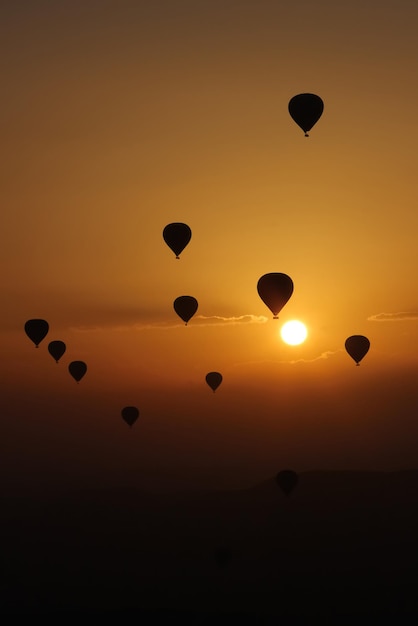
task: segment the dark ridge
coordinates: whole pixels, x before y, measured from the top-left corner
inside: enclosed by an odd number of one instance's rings
[[[0,598],[3,614],[60,621],[88,616],[115,618],[120,624],[133,618],[150,625],[180,619],[184,623],[215,624],[276,623],[279,618],[290,624],[304,618],[329,618],[341,624],[368,618],[390,618],[398,624],[418,614],[418,543],[416,539],[418,524],[418,470],[391,472],[301,472],[298,483],[290,495],[283,494],[273,477],[248,489],[225,492],[208,491],[155,494],[129,489],[80,489],[64,493],[3,495],[1,502],[3,581]]]

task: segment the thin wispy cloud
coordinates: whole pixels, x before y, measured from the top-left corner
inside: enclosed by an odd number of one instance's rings
[[[300,359],[288,361],[281,361],[282,363],[286,362],[287,363],[293,364],[302,363],[310,363],[315,362],[321,360],[325,360],[338,353],[343,351],[339,349],[335,351],[327,351],[323,352],[318,356],[311,359]]]
[[[200,320],[203,322],[199,322],[199,326],[206,325],[227,325],[250,324],[265,324],[269,319],[265,316],[247,314],[239,316],[232,316],[228,317],[222,316],[210,316],[198,315],[193,318],[197,321]]]
[[[418,320],[418,311],[401,311],[403,312],[387,313],[379,313],[368,317],[367,319],[368,321],[387,322],[410,321]]]
[[[323,352],[319,355],[310,359],[305,359],[303,358],[291,360],[257,360],[235,363],[233,367],[238,367],[258,365],[270,365],[274,366],[281,365],[292,365],[302,363],[311,363],[327,359],[343,351],[341,348],[337,350],[333,351],[328,350]]]
[[[96,332],[108,330],[119,332],[135,330],[136,331],[162,329],[172,329],[182,327],[186,324],[181,321],[162,321],[139,321],[119,324],[110,322],[107,324],[95,324],[73,325],[70,330],[77,332]],[[212,316],[196,315],[188,322],[188,325],[201,327],[212,326],[217,326],[253,324],[265,324],[269,319],[265,316],[247,314],[237,316],[220,316],[216,315]]]

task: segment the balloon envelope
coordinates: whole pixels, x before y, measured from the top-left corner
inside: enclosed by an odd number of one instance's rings
[[[347,352],[353,359],[356,363],[357,366],[360,362],[367,353],[370,347],[370,343],[369,339],[364,336],[360,335],[354,335],[347,338],[345,342],[345,347]]]
[[[40,342],[44,339],[47,334],[49,330],[49,325],[47,321],[42,319],[31,319],[26,322],[24,328],[27,335],[35,345],[37,348]]]
[[[194,297],[190,296],[181,296],[176,298],[173,304],[175,311],[179,316],[186,324],[193,316],[196,312],[198,307],[198,302]]]
[[[163,230],[163,238],[166,243],[175,254],[178,260],[180,254],[188,244],[191,238],[192,233],[190,228],[187,224],[181,223],[169,223]]]
[[[298,476],[296,472],[292,470],[283,470],[278,473],[276,477],[276,481],[278,485],[286,495],[290,494],[296,486],[298,482]]]
[[[295,95],[289,102],[288,109],[292,118],[302,129],[305,133],[305,136],[308,136],[308,131],[312,128],[322,115],[324,107],[324,103],[320,97],[314,94],[306,93]]]
[[[127,406],[122,409],[121,414],[124,421],[131,427],[135,423],[139,416],[139,411],[137,407],[131,406]]]
[[[87,366],[85,362],[81,361],[73,361],[69,364],[68,368],[69,372],[74,379],[78,382],[82,379],[85,374],[87,370]]]
[[[205,378],[207,383],[214,393],[216,390],[222,382],[223,379],[222,375],[218,372],[209,372],[206,376]]]
[[[257,286],[258,294],[263,301],[272,312],[275,319],[277,319],[278,314],[290,298],[293,292],[294,287],[292,279],[288,275],[281,273],[270,273],[262,276],[259,280]]]
[[[57,341],[53,341],[48,344],[48,350],[51,355],[56,361],[58,363],[60,358],[62,357],[66,350],[66,346],[64,342],[63,341],[55,340]]]

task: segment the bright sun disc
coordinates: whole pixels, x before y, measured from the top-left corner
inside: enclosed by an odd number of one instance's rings
[[[285,323],[282,327],[280,333],[283,341],[289,345],[298,345],[304,342],[307,336],[307,329],[305,325],[301,322],[297,320],[293,320]]]

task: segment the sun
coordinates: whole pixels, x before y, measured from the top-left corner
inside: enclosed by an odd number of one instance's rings
[[[301,322],[297,320],[292,320],[285,323],[280,330],[280,334],[284,342],[289,345],[298,345],[304,342],[307,337],[308,332],[306,326]]]

